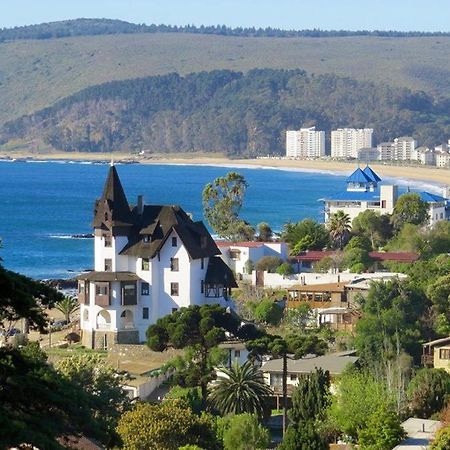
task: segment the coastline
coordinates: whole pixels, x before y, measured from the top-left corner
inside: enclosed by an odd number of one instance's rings
[[[234,168],[270,168],[284,170],[337,173],[343,175],[351,173],[355,168],[357,162],[318,160],[291,160],[274,158],[252,159],[229,159],[220,154],[182,154],[168,155],[136,156],[125,153],[82,153],[76,152],[60,153],[1,152],[0,159],[14,159],[18,160],[45,161],[109,162],[111,158],[118,163],[161,164],[214,166]],[[400,179],[406,182],[427,182],[439,186],[450,185],[450,170],[443,168],[416,166],[407,166],[370,163],[371,167],[382,177]]]

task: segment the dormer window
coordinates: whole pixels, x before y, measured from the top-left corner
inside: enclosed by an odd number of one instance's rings
[[[149,243],[151,240],[150,235],[144,235],[143,240],[144,243]]]
[[[147,271],[150,270],[150,262],[149,258],[142,258],[142,264],[141,268],[143,271]]]

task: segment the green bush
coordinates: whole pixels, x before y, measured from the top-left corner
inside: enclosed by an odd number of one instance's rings
[[[285,276],[290,275],[294,273],[294,269],[292,265],[290,263],[286,262],[284,263],[283,263],[277,267],[276,272],[277,273],[280,275]]]
[[[279,266],[284,262],[281,258],[274,256],[266,256],[262,258],[256,263],[256,270],[261,271],[266,271],[270,273],[274,273]]]
[[[255,307],[254,314],[257,321],[272,325],[278,325],[283,315],[283,309],[270,299],[264,299]]]

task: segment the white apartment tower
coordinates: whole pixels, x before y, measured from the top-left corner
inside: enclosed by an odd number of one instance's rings
[[[358,150],[362,148],[372,148],[372,141],[373,129],[369,128],[360,129],[348,128],[341,128],[331,132],[331,156],[337,158],[358,158]]]
[[[308,158],[318,158],[325,155],[325,131],[316,131],[314,126],[309,128],[302,128],[297,131],[290,130],[286,132],[286,157],[291,158],[305,159]]]
[[[415,140],[411,137],[400,137],[394,139],[394,156],[395,160],[412,160],[411,155],[412,156],[417,144]]]
[[[195,222],[177,205],[145,205],[140,195],[136,206],[129,205],[115,167],[111,166],[101,198],[95,202],[94,219],[94,245],[95,269],[78,277],[78,297],[80,305],[80,324],[83,345],[90,348],[108,348],[116,343],[135,344],[145,341],[145,333],[148,327],[158,319],[182,307],[208,303],[226,305],[230,288],[237,286],[233,274],[220,257],[221,253],[202,221]]]
[[[396,152],[396,148],[394,143],[392,142],[383,142],[379,144],[378,143],[377,148],[378,152],[380,161],[391,161],[395,160]]]

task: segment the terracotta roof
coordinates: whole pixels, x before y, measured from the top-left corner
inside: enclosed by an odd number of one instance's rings
[[[290,258],[291,260],[302,261],[308,262],[309,261],[313,262],[318,261],[328,256],[332,257],[337,253],[334,251],[308,250],[310,251],[301,252],[297,255]]]
[[[419,259],[419,254],[412,252],[369,252],[369,257],[374,260],[379,261],[389,261],[406,262],[410,263],[414,262]]]

